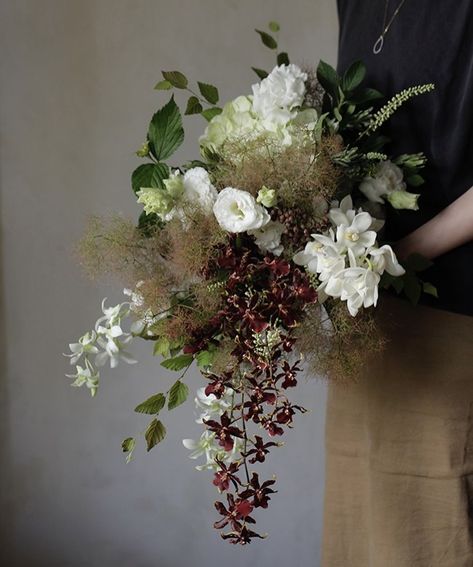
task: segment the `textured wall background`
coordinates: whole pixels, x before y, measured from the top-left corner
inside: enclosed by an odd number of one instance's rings
[[[140,145],[151,114],[166,98],[152,89],[162,69],[180,69],[195,79],[217,83],[224,99],[247,91],[254,78],[249,66],[269,67],[274,61],[252,30],[275,18],[282,24],[281,41],[295,62],[315,64],[319,58],[335,62],[337,30],[335,0],[174,0],[1,0],[1,96],[2,312],[0,351],[1,389],[1,550],[10,565],[44,567],[175,567],[216,565],[223,561],[230,567],[248,561],[262,565],[319,566],[323,480],[323,435],[325,388],[316,379],[302,381],[298,397],[314,411],[298,419],[295,434],[287,436],[287,447],[274,452],[270,469],[278,472],[280,493],[273,500],[270,513],[259,514],[260,528],[271,533],[268,541],[240,549],[223,543],[211,526],[215,493],[208,474],[195,472],[180,439],[199,435],[188,405],[166,416],[168,438],[148,456],[141,449],[128,467],[120,451],[121,439],[144,429],[147,419],[131,411],[134,406],[170,380],[143,344],[135,349],[141,363],[105,374],[98,397],[92,401],[85,390],[72,390],[63,374],[70,369],[61,354],[68,343],[94,324],[103,295],[120,302],[122,296],[117,286],[95,285],[83,277],[70,252],[80,235],[88,214],[118,210],[133,216],[139,212],[129,188],[129,174],[138,162],[132,152]],[[203,126],[199,116],[187,120],[187,140],[176,159],[197,157],[195,141]],[[200,382],[196,372],[189,380],[194,391]]]

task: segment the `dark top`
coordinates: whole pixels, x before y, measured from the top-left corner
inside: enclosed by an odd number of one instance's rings
[[[395,240],[405,235],[428,220],[473,186],[473,0],[406,0],[386,35],[382,51],[377,55],[373,55],[373,46],[382,30],[385,7],[385,0],[338,0],[340,26],[338,70],[342,73],[354,60],[361,59],[367,66],[366,84],[381,91],[388,98],[406,87],[433,82],[437,88],[432,92],[415,98],[400,108],[383,131],[393,140],[386,150],[394,154],[424,151],[429,161],[424,173],[426,184],[410,191],[421,193],[419,211],[395,211],[388,207],[388,239]],[[423,301],[437,307],[473,316],[473,241],[435,259],[434,267],[423,273],[421,278],[432,282],[438,288],[439,300],[424,297]],[[400,0],[390,0],[387,21],[392,16]]]

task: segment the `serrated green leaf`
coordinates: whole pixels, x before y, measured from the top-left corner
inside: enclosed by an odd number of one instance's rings
[[[268,76],[268,72],[264,70],[259,68],[251,67],[251,68],[260,79],[263,80]]]
[[[146,400],[137,406],[134,411],[138,413],[151,414],[158,414],[160,410],[164,407],[166,400],[165,394],[159,393],[150,397]]]
[[[169,393],[168,406],[168,410],[171,410],[185,402],[188,396],[189,389],[187,385],[179,380],[177,380],[170,389]]]
[[[132,188],[135,194],[143,187],[155,187],[164,189],[163,180],[169,178],[169,169],[167,165],[163,163],[154,164],[153,162],[141,165],[134,170],[132,174],[131,181]]]
[[[147,445],[147,450],[148,452],[157,444],[163,440],[166,434],[166,430],[164,426],[161,421],[156,418],[151,421],[146,430],[145,434],[145,438]]]
[[[167,80],[162,80],[158,82],[154,87],[155,90],[168,90],[172,89],[173,85]]]
[[[274,33],[276,33],[280,31],[280,26],[278,22],[274,21],[270,21],[268,25],[269,29]]]
[[[278,66],[283,65],[289,65],[289,58],[287,53],[286,52],[282,52],[277,55],[277,62]]]
[[[425,182],[424,178],[420,175],[418,174],[415,174],[408,176],[406,180],[408,184],[409,185],[413,187],[417,187],[421,185]]]
[[[200,367],[206,367],[211,366],[215,358],[215,351],[203,350],[205,351],[200,351],[196,356],[197,365]]]
[[[219,93],[217,88],[213,85],[200,82],[198,82],[198,86],[201,94],[209,103],[214,105],[218,103],[219,97]]]
[[[423,282],[423,292],[427,294],[431,295],[438,299],[438,293],[437,289],[434,285],[429,282]]]
[[[170,84],[176,88],[183,89],[187,88],[188,84],[188,80],[185,75],[178,71],[162,71],[162,74],[165,80],[167,80]]]
[[[189,354],[184,354],[162,361],[161,364],[164,368],[174,371],[178,371],[189,366],[193,360],[193,355]]]
[[[154,114],[149,126],[148,137],[151,152],[158,161],[164,160],[171,156],[183,142],[184,138],[184,131],[182,125],[182,120],[180,111],[174,100],[173,96],[164,107]]]
[[[166,357],[170,355],[170,349],[171,345],[169,340],[168,338],[163,336],[157,339],[154,345],[153,351],[153,355],[160,355],[164,357]]]
[[[360,61],[355,61],[346,71],[343,76],[341,86],[344,91],[349,91],[353,90],[360,85],[364,78],[366,74],[366,68],[364,64]]]
[[[317,68],[317,78],[320,84],[328,94],[329,93],[333,98],[338,99],[338,88],[340,83],[340,79],[335,69],[327,63],[322,60],[321,59]]]
[[[277,43],[277,42],[271,35],[264,31],[256,29],[255,31],[259,34],[262,41],[265,46],[271,49],[277,49],[278,44]]]
[[[206,120],[210,122],[214,117],[222,113],[222,109],[218,107],[213,107],[202,111],[201,114]]]
[[[188,99],[185,114],[186,115],[191,115],[198,114],[202,112],[203,108],[201,104],[196,96],[192,96]]]

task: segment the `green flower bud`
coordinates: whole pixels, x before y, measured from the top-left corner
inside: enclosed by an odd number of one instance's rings
[[[149,154],[149,144],[147,141],[142,144],[142,146],[136,151],[136,155],[139,157],[147,157]]]
[[[386,197],[389,202],[393,208],[398,209],[404,209],[417,210],[419,209],[418,202],[419,194],[415,194],[408,192],[404,190],[396,190],[389,193]]]
[[[275,189],[270,189],[264,186],[259,190],[256,201],[266,207],[273,207],[277,202],[277,198]]]

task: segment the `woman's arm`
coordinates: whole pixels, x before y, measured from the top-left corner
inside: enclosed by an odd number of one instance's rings
[[[465,243],[473,240],[473,187],[429,221],[395,244],[394,248],[397,256],[401,261],[413,253],[417,253],[429,259],[433,259]]]

